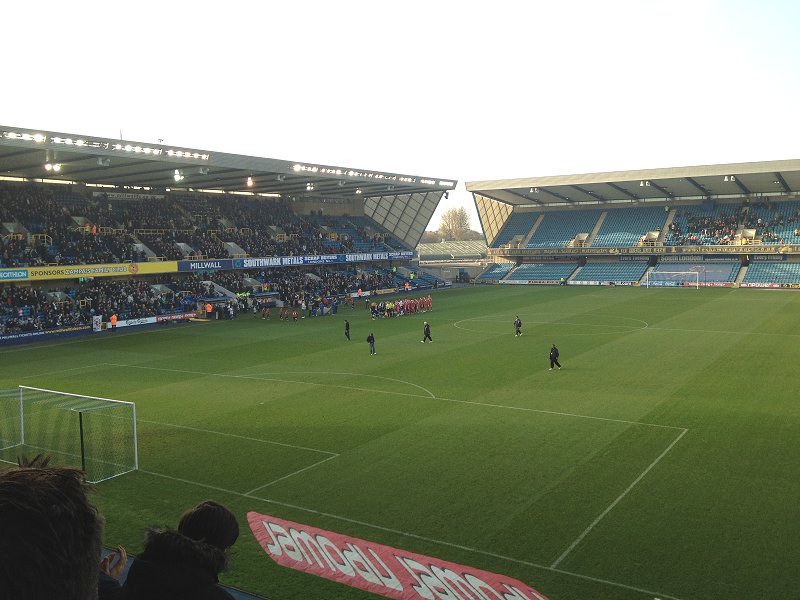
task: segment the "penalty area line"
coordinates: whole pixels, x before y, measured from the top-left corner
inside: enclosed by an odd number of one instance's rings
[[[647,474],[664,458],[689,430],[684,428],[679,435],[673,440],[665,450],[661,452],[629,486],[599,515],[595,519],[569,546],[552,564],[549,568],[556,570],[558,566],[583,540],[616,506]]]

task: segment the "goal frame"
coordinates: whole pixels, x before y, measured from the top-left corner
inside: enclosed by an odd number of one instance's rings
[[[133,446],[132,451],[132,469],[125,465],[125,470],[96,480],[86,480],[92,483],[99,483],[139,469],[138,452],[138,438],[136,412],[136,406],[134,402],[124,401],[101,397],[78,394],[30,386],[19,385],[17,397],[18,405],[19,443],[2,449],[6,449],[26,445],[26,434],[25,391],[50,394],[60,397],[89,400],[107,404],[77,409],[73,408],[64,409],[78,414],[78,422],[75,434],[79,436],[81,468],[86,472],[86,462],[87,456],[85,448],[84,419],[84,413],[95,413],[115,406],[124,405],[130,407],[130,415],[132,420],[131,433]],[[57,448],[41,448],[45,451],[60,452]]]
[[[700,273],[697,271],[647,271],[645,278],[645,287],[649,288],[652,287],[694,287],[695,289],[699,289],[699,277]],[[653,273],[660,275],[673,275],[690,276],[689,279],[694,279],[694,282],[690,281],[688,286],[684,285],[672,286],[651,286],[650,282],[650,278]]]

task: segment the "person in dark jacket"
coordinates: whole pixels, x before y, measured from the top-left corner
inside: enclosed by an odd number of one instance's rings
[[[349,342],[350,340],[350,327],[349,320],[345,320],[345,335]]]
[[[213,501],[206,501],[183,514],[177,531],[169,529],[150,529],[146,534],[144,552],[133,562],[120,595],[120,600],[233,600],[232,596],[218,585],[218,575],[228,567],[228,550],[238,538],[239,527],[235,517],[228,508]]]
[[[367,338],[367,341],[370,347],[370,355],[374,355],[376,354],[375,347],[375,340],[374,336],[372,332],[371,331]]]
[[[555,365],[560,371],[561,366],[558,360],[559,356],[559,351],[554,342],[549,352],[550,364],[550,369],[548,370],[552,370]]]
[[[431,337],[430,328],[430,324],[426,321],[424,322],[423,333],[424,335],[423,340],[420,341],[423,343],[427,341],[433,341]]]

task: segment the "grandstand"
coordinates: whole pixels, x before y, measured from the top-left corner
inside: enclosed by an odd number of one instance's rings
[[[744,285],[769,268],[757,265],[752,275],[739,267],[757,264],[757,258],[773,256],[777,250],[792,263],[800,254],[800,160],[786,160],[514,179],[468,182],[488,245],[488,259],[521,263],[545,260],[573,260],[583,264],[568,283],[583,284],[617,281],[636,282],[645,275],[649,266],[657,273],[684,267],[698,273],[701,285],[737,285],[741,273]],[[794,282],[789,269],[775,268],[768,276],[788,285]],[[644,273],[640,264],[616,264],[620,256],[645,260]],[[522,246],[507,243],[511,239],[527,240]],[[729,259],[724,265],[716,263],[722,258]],[[495,279],[483,276],[478,281]]]

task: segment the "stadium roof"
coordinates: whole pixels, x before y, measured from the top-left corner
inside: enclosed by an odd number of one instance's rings
[[[187,189],[234,193],[277,194],[288,197],[305,198],[345,198],[399,195],[438,192],[437,201],[444,192],[454,189],[457,181],[435,177],[393,173],[239,155],[160,144],[155,144],[4,126],[0,125],[0,177],[15,177],[33,180],[56,180],[119,187],[147,187],[155,189]]]
[[[639,203],[750,196],[776,196],[800,193],[800,160],[771,161],[638,170],[486,181],[466,182],[466,189],[474,194],[514,206],[533,207],[560,207],[597,205],[619,203]]]

